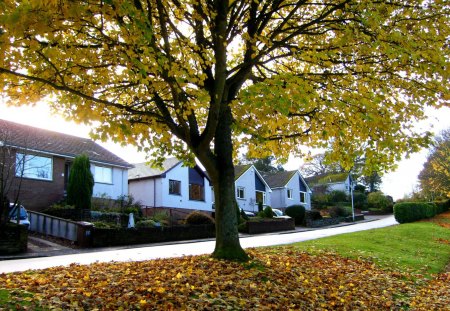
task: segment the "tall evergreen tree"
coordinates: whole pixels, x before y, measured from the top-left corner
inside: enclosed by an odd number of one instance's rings
[[[67,190],[67,200],[68,204],[73,205],[78,209],[91,209],[91,198],[93,193],[94,179],[92,174],[90,170],[90,163],[88,155],[80,155],[75,158],[71,168],[69,178]]]

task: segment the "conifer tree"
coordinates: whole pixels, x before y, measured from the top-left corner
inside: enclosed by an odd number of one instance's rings
[[[71,168],[69,178],[67,190],[67,203],[74,206],[78,209],[91,209],[91,198],[93,193],[94,179],[92,174],[90,170],[90,163],[88,155],[80,155],[75,158]]]

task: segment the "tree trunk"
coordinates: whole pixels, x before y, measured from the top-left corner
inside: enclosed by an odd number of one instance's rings
[[[214,146],[216,157],[215,164],[211,175],[214,188],[216,221],[216,245],[212,257],[224,259],[244,261],[249,259],[247,255],[240,245],[238,231],[238,222],[235,201],[235,181],[233,161],[233,148],[231,136],[231,129],[232,117],[230,108],[227,106],[221,114],[221,118],[219,122],[215,137]]]

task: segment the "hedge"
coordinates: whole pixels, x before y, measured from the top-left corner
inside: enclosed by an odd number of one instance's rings
[[[398,203],[394,205],[394,215],[396,220],[400,223],[405,223],[412,222],[423,219],[433,217],[437,214],[438,210],[437,206],[433,203],[415,202],[405,202],[403,203]]]

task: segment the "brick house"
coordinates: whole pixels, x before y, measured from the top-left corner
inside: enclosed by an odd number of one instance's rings
[[[92,140],[37,128],[0,119],[0,156],[0,166],[9,170],[3,170],[2,180],[10,185],[6,194],[12,200],[18,193],[20,202],[28,209],[39,211],[64,198],[67,185],[70,168],[74,158],[78,155],[85,154],[89,157],[95,182],[92,196],[108,196],[114,199],[122,195],[128,195],[128,170],[133,166],[97,144]]]

